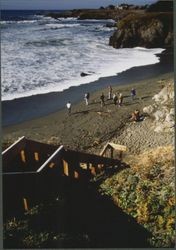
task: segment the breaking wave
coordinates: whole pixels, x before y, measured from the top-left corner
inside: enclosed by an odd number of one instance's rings
[[[72,86],[76,86],[94,81],[100,78],[115,75],[133,67],[158,63],[159,59],[156,55],[164,50],[160,48],[154,49],[137,48],[125,49],[114,49],[108,45],[109,38],[115,28],[106,28],[106,22],[112,22],[112,20],[78,20],[74,18],[57,20],[50,18],[34,16],[34,20],[10,21],[2,21],[2,25],[8,25],[8,29],[2,29],[1,48],[2,46],[2,82],[1,86],[2,100],[11,100],[17,98],[51,92],[62,91]],[[91,73],[85,77],[80,76],[81,72]]]

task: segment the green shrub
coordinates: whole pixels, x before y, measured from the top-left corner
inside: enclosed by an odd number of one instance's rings
[[[105,180],[101,185],[101,192],[111,196],[116,204],[120,207],[127,213],[135,218],[138,223],[142,225],[153,234],[153,237],[149,240],[153,247],[171,247],[174,245],[175,227],[175,203],[174,180],[173,148],[170,146],[166,147],[162,147],[145,153],[139,156],[133,157],[133,162],[130,162],[132,168],[124,170],[117,174]]]

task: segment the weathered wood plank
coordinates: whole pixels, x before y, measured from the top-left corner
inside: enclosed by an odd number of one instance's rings
[[[102,151],[100,152],[100,156],[103,156],[109,148],[113,149],[117,151],[123,151],[123,152],[127,151],[127,147],[123,145],[113,143],[109,143],[109,141],[104,147]]]
[[[63,158],[66,159],[72,159],[76,158],[81,164],[81,162],[86,163],[91,163],[96,165],[100,164],[111,165],[116,165],[120,164],[120,161],[117,159],[112,159],[96,155],[90,154],[75,151],[68,149],[70,150],[65,150],[63,154]]]
[[[123,151],[127,151],[127,147],[124,145],[117,144],[113,143],[108,143],[110,146],[116,150]]]

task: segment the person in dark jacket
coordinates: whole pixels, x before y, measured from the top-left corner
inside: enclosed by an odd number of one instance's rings
[[[136,95],[136,91],[133,87],[131,90],[131,96],[132,100],[134,100]]]
[[[118,99],[117,94],[113,94],[113,99],[114,105],[118,105],[117,104]]]
[[[105,98],[104,94],[102,93],[100,97],[101,108],[102,107],[105,105],[104,97]]]

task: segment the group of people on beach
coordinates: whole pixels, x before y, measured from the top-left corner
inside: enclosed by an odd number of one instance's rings
[[[113,95],[113,90],[110,84],[108,87],[108,96],[107,100],[113,100],[114,105],[121,107],[123,102],[123,98],[124,98],[122,93],[114,93]],[[88,92],[86,92],[84,96],[84,98],[86,106],[89,105],[90,93]],[[105,96],[103,92],[102,93],[100,96],[100,103],[101,107],[105,106]],[[134,100],[136,95],[136,90],[133,88],[132,88],[130,93],[132,100]],[[66,105],[68,112],[69,115],[71,112],[71,102],[69,101]]]
[[[122,106],[123,98],[123,97],[122,93],[116,94],[111,95],[113,94],[109,92],[108,96],[108,100],[111,100],[112,99],[114,104],[117,105],[118,103],[119,107]],[[100,101],[101,107],[105,106],[105,96],[103,92],[100,97]]]
[[[121,107],[123,102],[123,98],[124,98],[122,93],[114,93],[113,95],[113,91],[111,85],[108,88],[108,100],[113,100],[114,105],[119,105],[117,106]],[[100,102],[102,108],[105,104],[105,97],[103,92],[100,97]],[[131,90],[131,96],[132,100],[134,100],[136,95],[136,91],[133,87]]]

